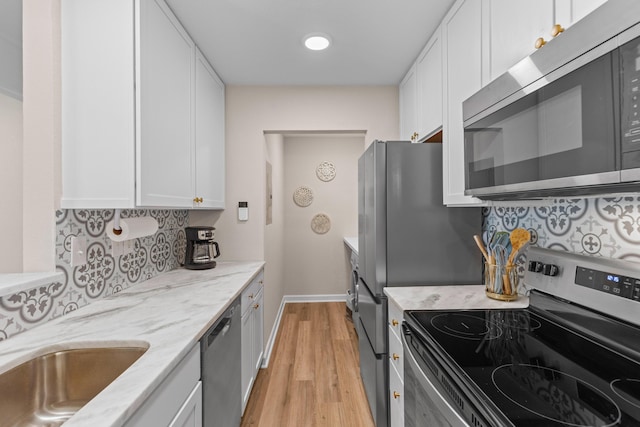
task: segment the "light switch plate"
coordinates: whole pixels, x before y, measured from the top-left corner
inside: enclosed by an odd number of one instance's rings
[[[87,258],[86,254],[87,246],[87,240],[81,237],[73,236],[71,239],[71,266],[74,267],[82,265],[87,263]]]
[[[134,242],[135,243],[134,239],[124,240],[124,249],[123,253],[126,254],[132,253],[134,250],[135,246]]]
[[[120,242],[112,241],[112,248],[111,253],[113,257],[115,257],[120,256],[124,254],[124,242]]]

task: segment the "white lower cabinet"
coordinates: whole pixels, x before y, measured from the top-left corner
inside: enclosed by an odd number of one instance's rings
[[[390,427],[404,427],[404,390],[403,379],[394,367],[390,367],[390,380],[389,384],[390,388],[389,392],[390,394],[389,398],[390,406]]]
[[[241,379],[242,401],[242,413],[244,413],[254,382],[262,363],[263,351],[263,318],[264,314],[263,307],[263,272],[261,271],[248,287],[243,291],[241,305],[242,311],[241,332],[242,342]]]
[[[177,414],[169,425],[169,427],[202,427],[202,418],[203,414],[202,409],[202,383],[199,381],[189,397],[184,403]]]
[[[124,425],[128,427],[202,427],[202,394],[200,376],[200,344],[198,343],[192,348],[188,354],[158,387],[144,403]]]
[[[388,365],[389,373],[389,397],[390,407],[389,418],[391,427],[400,427],[404,426],[404,360],[403,348],[401,338],[401,326],[403,314],[402,310],[389,300],[388,306],[389,332],[389,354]]]

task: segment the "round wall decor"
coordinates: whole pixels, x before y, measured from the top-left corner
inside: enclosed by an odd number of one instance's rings
[[[306,207],[310,205],[313,201],[313,192],[311,188],[305,186],[301,186],[296,189],[293,194],[293,199],[296,205],[302,207]]]
[[[314,216],[311,222],[311,227],[314,232],[318,234],[325,234],[330,230],[331,226],[331,221],[327,214],[319,213]]]
[[[330,181],[334,179],[336,175],[336,171],[335,166],[332,162],[326,161],[320,164],[316,169],[316,174],[318,178],[322,181],[326,182]]]

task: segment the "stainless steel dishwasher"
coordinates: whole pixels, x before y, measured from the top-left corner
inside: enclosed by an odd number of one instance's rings
[[[236,427],[240,426],[242,401],[241,388],[241,321],[240,298],[237,298],[209,330],[201,338],[201,373],[203,388],[203,427]]]

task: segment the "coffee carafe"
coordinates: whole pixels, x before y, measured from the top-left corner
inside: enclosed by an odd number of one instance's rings
[[[218,243],[213,240],[215,227],[200,226],[200,227],[185,227],[186,239],[186,251],[184,268],[197,270],[214,268],[217,265],[214,259],[220,256],[220,251]]]

